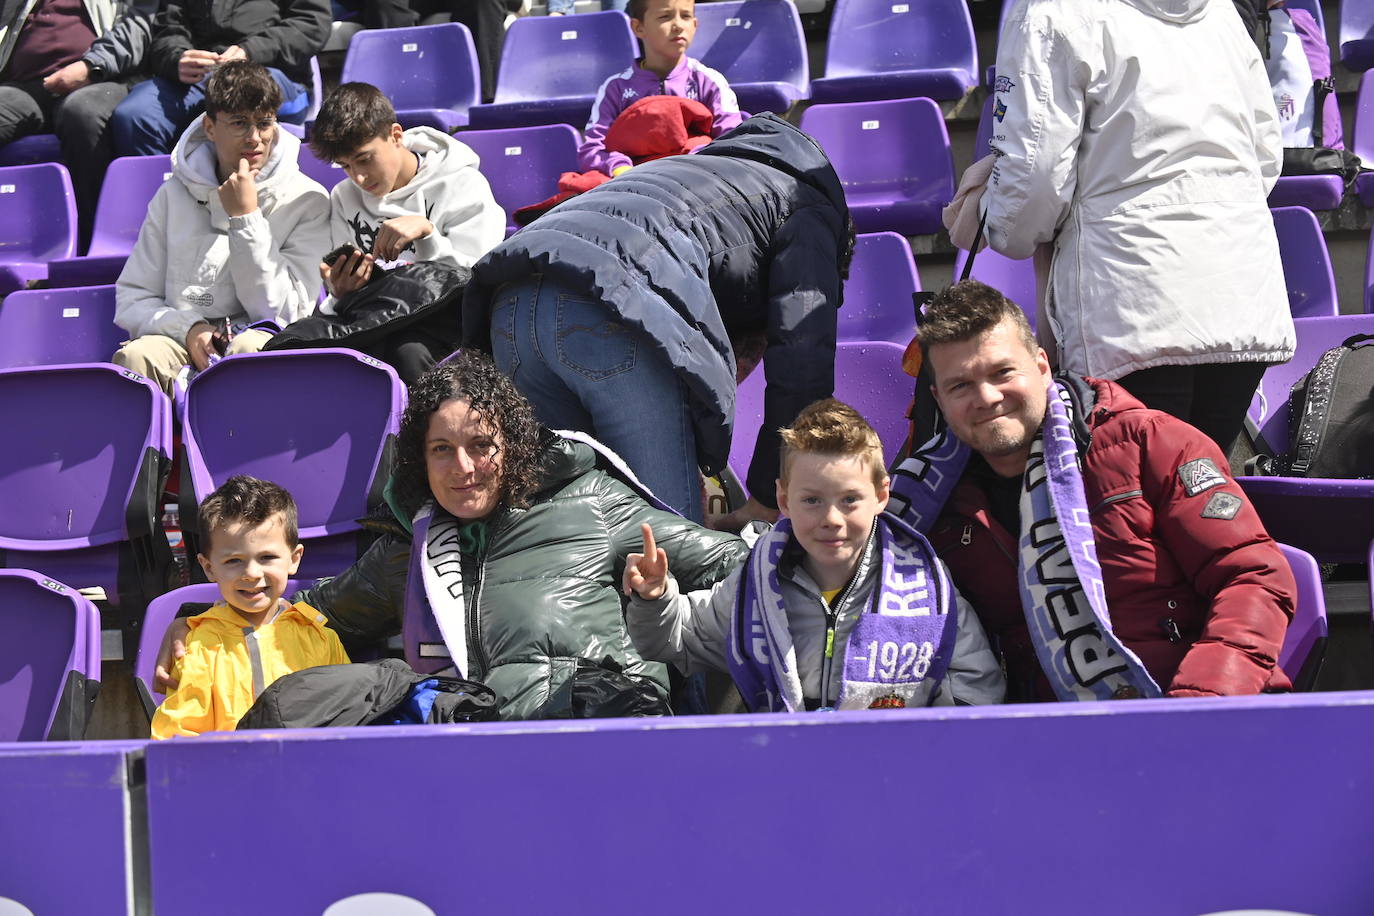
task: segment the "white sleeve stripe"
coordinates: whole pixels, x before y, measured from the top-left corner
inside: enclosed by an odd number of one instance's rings
[[[628,80],[633,74],[633,67],[605,79],[599,88],[594,99],[589,120],[584,127],[584,134],[599,122],[600,108],[609,85],[616,80]]]
[[[722,111],[731,112],[739,112],[738,104],[735,94],[722,74],[694,59],[689,59],[695,70],[715,85],[720,94],[720,102]]]

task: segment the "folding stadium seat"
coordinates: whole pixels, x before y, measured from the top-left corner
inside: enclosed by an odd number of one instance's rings
[[[115,286],[108,285],[91,287],[16,291],[0,302],[0,368],[100,362],[108,362],[121,343],[129,338],[127,333],[114,324],[115,304]]]
[[[516,20],[506,32],[493,105],[474,105],[470,111],[470,125],[477,129],[561,123],[583,126],[589,117],[596,92],[608,77],[629,67],[637,56],[637,46],[626,16],[615,10],[559,17],[527,17]]]
[[[0,741],[81,740],[100,686],[100,619],[98,609],[74,590],[45,575],[25,569],[0,569],[0,690]]]
[[[741,110],[751,114],[767,111],[783,114],[796,102],[810,96],[807,48],[797,8],[788,0],[720,0],[697,7],[698,28],[690,51],[690,55],[723,74],[735,93]]]
[[[165,589],[173,558],[161,522],[161,492],[171,463],[171,402],[156,385],[135,373],[106,363],[0,369],[0,427],[7,437],[0,464],[0,566],[32,569],[77,589],[102,588],[108,601],[122,608],[138,606]]]
[[[75,254],[77,226],[75,200],[69,175],[65,167],[56,163],[38,164],[0,168],[0,296],[26,285],[29,281],[47,278],[47,262],[61,258],[70,258]]]
[[[1359,87],[1352,135],[1349,146],[1352,152],[1359,157],[1366,166],[1374,165],[1374,74],[1367,71],[1361,77]],[[1362,203],[1368,206],[1374,206],[1374,172],[1368,171],[1358,174],[1355,183],[1355,190]]]
[[[1271,208],[1292,207],[1303,207],[1313,210],[1332,210],[1338,208],[1344,193],[1345,181],[1344,176],[1332,174],[1280,176],[1268,196],[1268,203]]]
[[[1270,534],[1277,540],[1311,553],[1320,562],[1364,562],[1364,546],[1374,539],[1374,480],[1317,478],[1243,477],[1237,478],[1258,511]],[[1297,346],[1294,358],[1288,363],[1269,367],[1261,380],[1258,411],[1253,411],[1264,445],[1275,454],[1285,454],[1289,447],[1289,393],[1294,382],[1313,368],[1325,351],[1355,334],[1374,334],[1374,317],[1366,314],[1296,319]]]
[[[998,290],[1024,311],[1032,328],[1036,328],[1038,297],[1033,258],[1014,260],[988,247],[977,253],[970,277]],[[968,258],[968,252],[961,249],[956,256],[953,277],[960,277]]]
[[[170,155],[116,158],[111,164],[103,182],[95,216],[92,239],[86,256],[52,261],[48,268],[48,283],[53,288],[91,286],[115,283],[135,243],[153,196],[171,174]]]
[[[842,181],[854,222],[860,232],[896,231],[907,235],[935,233],[941,231],[941,211],[954,195],[954,176],[948,136],[939,106],[928,98],[811,106],[801,115],[800,126],[824,148]]]
[[[1323,658],[1328,632],[1327,613],[1318,564],[1310,554],[1287,545],[1279,544],[1296,580],[1298,591],[1296,608],[1283,643],[1278,661],[1279,666],[1289,677],[1297,691],[1313,691]]]
[[[974,30],[965,0],[902,0],[836,0],[829,30],[825,76],[812,82],[812,100],[819,102],[859,101],[922,96],[937,99],[958,99],[977,84],[980,77]]]
[[[1294,318],[1333,316],[1339,314],[1336,286],[1326,241],[1315,215],[1304,207],[1285,207],[1272,210],[1289,298],[1290,310]]]
[[[468,124],[469,109],[479,101],[480,87],[475,49],[469,29],[460,23],[445,23],[436,25],[407,28],[365,30],[354,36],[349,46],[340,82],[360,81],[374,84],[390,98],[397,112],[398,121],[405,127],[428,126],[447,132]]]
[[[234,474],[246,474],[276,482],[292,493],[299,510],[299,533],[307,548],[298,575],[305,578],[338,574],[357,558],[367,541],[357,520],[378,504],[390,471],[391,457],[406,393],[393,368],[350,349],[324,349],[275,351],[226,357],[195,377],[187,387],[182,435],[184,458],[181,474],[180,509],[189,557],[199,548],[193,523],[198,503]],[[291,410],[277,406],[283,392],[291,392]],[[244,406],[263,403],[262,410]]]
[[[1340,5],[1339,48],[1341,61],[1349,70],[1364,71],[1374,65],[1374,4],[1366,0],[1342,0]]]
[[[511,216],[517,209],[542,201],[556,194],[559,176],[564,172],[578,171],[577,158],[581,135],[566,123],[522,128],[462,132],[457,136],[480,156],[480,170],[489,182],[496,201],[506,211],[508,235],[518,229]]]
[[[906,411],[913,394],[914,380],[902,371],[903,346],[885,341],[843,341],[838,343],[836,352],[834,397],[854,407],[868,420],[883,441],[885,460],[890,465],[907,438],[908,426]],[[765,381],[764,367],[761,363],[738,387],[729,464],[741,481],[745,478],[763,419]]]
[[[0,147],[0,167],[35,164],[49,162],[59,162],[63,159],[60,144],[56,134],[35,134],[15,140],[10,143]]]
[[[301,171],[324,187],[326,191],[331,191],[333,187],[341,181],[347,180],[348,176],[342,168],[331,162],[327,162],[317,157],[307,144],[302,144],[298,153],[298,164]]]
[[[844,301],[838,316],[838,339],[848,341],[888,341],[904,346],[913,338],[915,328],[913,294],[921,289],[920,279],[907,240],[897,233],[885,232],[857,236],[853,260],[844,289]]]

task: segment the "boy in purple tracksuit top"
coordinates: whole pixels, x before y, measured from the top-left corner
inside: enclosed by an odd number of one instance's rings
[[[733,92],[720,73],[687,56],[686,52],[696,31],[695,0],[630,0],[627,11],[634,31],[643,44],[644,56],[631,67],[607,79],[598,91],[578,156],[579,168],[583,171],[598,170],[614,177],[633,166],[628,156],[604,149],[605,137],[616,117],[630,105],[644,97],[662,95],[696,99],[712,111],[714,118],[711,134],[713,138],[739,125],[743,119]]]

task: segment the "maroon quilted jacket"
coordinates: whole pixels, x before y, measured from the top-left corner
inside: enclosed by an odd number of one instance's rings
[[[1116,384],[1089,378],[1098,399],[1088,419],[1093,437],[1084,462],[1084,483],[1114,631],[1140,658],[1162,689],[1175,696],[1250,694],[1292,687],[1275,663],[1295,604],[1296,586],[1288,565],[1235,480],[1220,449],[1199,431],[1171,416],[1148,408]],[[991,516],[985,492],[966,473],[930,534],[930,539],[1003,655],[1007,669],[1008,700],[1055,699],[1031,645],[1016,582],[1015,538]]]

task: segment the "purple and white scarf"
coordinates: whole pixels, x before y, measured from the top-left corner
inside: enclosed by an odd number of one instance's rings
[[[1162,693],[1137,656],[1115,636],[1111,624],[1069,414],[1069,395],[1059,382],[1050,385],[1046,418],[1034,440],[1023,483],[1018,544],[1018,582],[1027,623],[1042,668],[1060,700],[1089,700],[1131,696],[1158,697]],[[921,531],[930,529],[958,482],[970,456],[969,448],[946,430],[894,469],[890,508]]]
[[[925,538],[897,518],[880,514],[875,525],[880,566],[869,612],[861,613],[843,649],[842,682],[837,709],[868,709],[876,700],[896,697],[902,705],[925,705],[949,667],[957,632],[957,610],[948,578]],[[746,704],[754,711],[796,711],[806,709],[779,579],[779,562],[792,534],[790,519],[783,518],[754,544],[742,575],[729,635],[728,658],[731,674]]]

